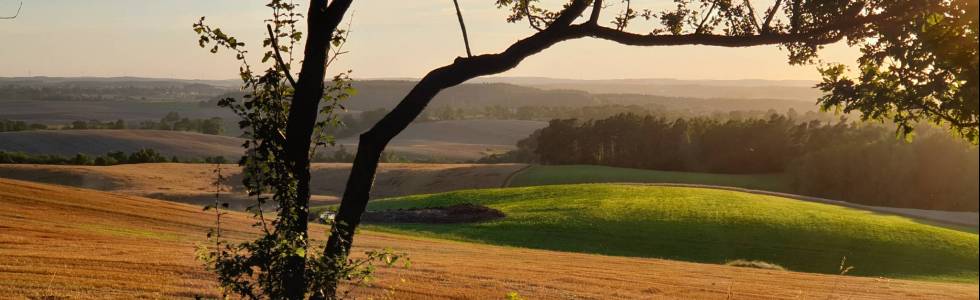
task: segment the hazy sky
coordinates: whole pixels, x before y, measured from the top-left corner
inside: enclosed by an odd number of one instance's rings
[[[191,24],[201,16],[252,46],[260,45],[265,28],[261,21],[269,16],[261,0],[138,0],[25,0],[20,18],[0,21],[0,76],[129,76],[210,79],[227,79],[236,77],[238,65],[230,54],[213,55],[197,46]],[[508,72],[503,76],[538,76],[583,79],[649,78],[709,79],[818,79],[813,66],[788,66],[784,52],[773,46],[746,48],[723,48],[699,46],[667,47],[632,47],[599,40],[584,39],[562,43],[526,60],[517,68]],[[452,62],[455,57],[465,54],[451,0],[357,0],[352,8],[353,15],[352,34],[347,48],[351,53],[341,58],[334,71],[351,68],[356,78],[401,77],[421,77],[429,70]],[[474,53],[498,52],[514,41],[531,33],[524,24],[509,24],[504,21],[505,12],[494,7],[492,0],[461,0]],[[823,58],[829,61],[852,62],[857,52],[839,44],[824,50]],[[8,15],[16,11],[18,0],[0,0],[0,15]],[[256,49],[250,52],[254,60],[261,56],[261,51]],[[643,31],[638,25],[633,31]]]

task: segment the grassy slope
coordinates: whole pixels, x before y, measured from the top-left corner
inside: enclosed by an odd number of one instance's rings
[[[514,176],[510,184],[515,187],[560,184],[589,183],[619,182],[660,183],[673,183],[717,185],[782,192],[790,192],[789,183],[782,174],[751,174],[747,175],[682,172],[648,170],[585,165],[566,165],[562,166],[534,166]]]
[[[368,226],[373,229],[503,245],[624,256],[655,257],[697,262],[720,263],[736,259],[764,260],[797,271],[838,274],[841,257],[847,256],[847,264],[856,266],[849,274],[948,281],[978,282],[978,234],[921,224],[909,219],[835,206],[729,191],[689,188],[595,184],[590,185],[559,185],[519,188],[463,191],[440,194],[411,196],[372,202],[369,208],[374,210],[423,206],[441,206],[456,203],[478,203],[502,210],[509,216],[499,221],[477,224],[429,225],[417,224]]]

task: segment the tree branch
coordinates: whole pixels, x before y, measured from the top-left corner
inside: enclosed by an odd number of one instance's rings
[[[782,0],[777,0],[767,13],[764,23],[760,32],[763,33],[768,33],[770,30],[770,25],[781,4]]]
[[[705,24],[711,16],[719,1],[715,0],[717,1],[713,1],[713,3],[708,12],[707,12],[697,28],[696,27],[695,34],[700,34],[702,31]]]
[[[464,20],[457,0],[453,0],[462,34],[466,50],[467,56],[472,58],[472,54],[468,38],[467,30],[466,29]]]
[[[748,10],[748,17],[751,19],[752,23],[751,23],[758,32],[761,32],[761,29],[754,11],[754,9],[751,4],[751,0],[744,0],[744,3]]]
[[[279,49],[278,38],[274,32],[270,24],[267,24],[267,29],[273,50],[274,55],[277,63],[285,74],[286,78],[294,89],[296,88],[297,84],[292,75],[288,66],[283,59]]]
[[[801,24],[801,4],[802,0],[790,0],[793,1],[792,6],[792,14],[790,22],[791,22],[791,32],[798,33],[800,29]]]
[[[593,8],[588,23],[590,23],[597,24],[602,8],[602,0],[594,0],[593,3]]]
[[[4,17],[0,17],[0,19],[14,19],[18,17],[23,5],[23,4],[22,0],[19,5],[17,10],[13,16]]]

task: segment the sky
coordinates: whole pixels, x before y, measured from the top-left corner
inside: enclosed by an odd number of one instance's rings
[[[39,76],[94,76],[105,77],[128,76],[193,79],[231,79],[237,76],[238,64],[230,53],[212,54],[197,46],[197,36],[190,26],[202,16],[207,16],[208,22],[248,43],[252,60],[261,58],[261,44],[269,11],[261,0],[138,0],[24,0],[20,16],[12,20],[0,20],[0,77]],[[633,47],[595,39],[581,39],[562,43],[529,58],[501,76],[527,76],[578,79],[661,78],[692,79],[736,79],[816,80],[820,77],[814,66],[789,66],[785,52],[774,46],[727,48],[701,46]],[[332,73],[352,69],[354,78],[420,78],[430,70],[450,63],[465,52],[451,0],[360,0],[354,2],[349,14],[351,33],[346,49],[349,53],[340,57]],[[506,12],[495,7],[493,0],[460,0],[474,54],[499,52],[515,41],[532,33],[525,24],[510,24],[505,21]],[[829,46],[820,56],[827,62],[853,62],[857,55],[857,50],[839,44]],[[0,0],[0,16],[10,15],[17,10],[18,0]],[[630,28],[642,33],[650,29],[640,24]],[[670,1],[638,1],[662,5],[669,5]],[[615,12],[609,9],[607,18]]]

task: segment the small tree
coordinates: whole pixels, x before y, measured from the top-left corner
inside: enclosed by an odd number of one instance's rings
[[[246,154],[238,163],[244,168],[243,183],[255,203],[246,209],[257,219],[254,225],[261,233],[257,239],[239,243],[224,242],[219,235],[208,235],[215,240],[214,248],[200,254],[207,266],[217,274],[223,292],[251,299],[332,299],[346,294],[337,290],[338,282],[361,283],[372,275],[373,264],[393,265],[402,255],[387,250],[367,252],[365,259],[333,261],[312,251],[308,235],[310,156],[316,152],[316,147],[333,143],[326,129],[340,124],[334,111],[343,107],[339,104],[353,93],[348,71],[334,76],[329,86],[324,86],[326,67],[341,53],[340,49],[346,40],[347,30],[336,30],[352,0],[316,1],[311,1],[307,15],[296,12],[297,5],[291,1],[271,0],[266,6],[272,10],[272,17],[265,22],[269,36],[262,42],[266,50],[261,62],[271,64],[263,71],[255,72],[246,57],[245,43],[205,23],[203,17],[192,27],[200,36],[199,45],[215,53],[222,49],[232,51],[241,65],[239,74],[246,94],[243,100],[228,98],[220,101],[219,105],[232,109],[241,119],[239,125],[244,131]],[[304,37],[296,27],[304,17],[309,27],[303,64],[297,81],[291,72],[294,48]],[[266,213],[270,203],[275,213],[270,215]]]

